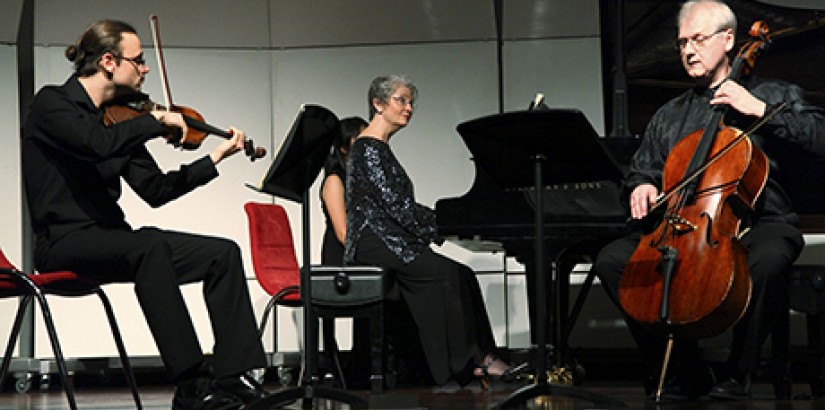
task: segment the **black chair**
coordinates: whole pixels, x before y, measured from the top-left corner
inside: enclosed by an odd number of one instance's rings
[[[78,297],[96,294],[103,304],[120,358],[122,367],[133,396],[137,409],[143,409],[134,376],[111,305],[99,282],[90,281],[80,277],[76,273],[68,271],[29,274],[22,272],[7,259],[4,253],[0,249],[0,298],[22,297],[12,328],[0,371],[0,389],[9,370],[14,346],[19,336],[24,314],[32,299],[36,299],[41,310],[61,380],[70,408],[76,410],[77,406],[73,387],[68,375],[67,365],[63,355],[47,300],[45,295],[54,295],[68,297]]]
[[[825,347],[825,293],[825,265],[809,264],[799,264],[794,266],[789,278],[789,294],[790,308],[805,315],[807,337],[806,360],[812,399],[825,397],[825,375],[823,375],[823,347]],[[774,369],[774,384],[776,397],[780,399],[791,399],[791,383],[789,375],[790,358],[789,353],[790,341],[789,322],[784,316],[782,322],[777,324],[772,333],[772,341]]]

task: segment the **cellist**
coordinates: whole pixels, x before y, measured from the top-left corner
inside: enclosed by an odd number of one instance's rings
[[[787,315],[788,303],[787,274],[805,244],[788,197],[780,184],[782,168],[795,165],[777,163],[778,155],[791,144],[820,156],[825,156],[825,110],[810,105],[804,101],[802,88],[788,83],[759,79],[754,76],[741,77],[739,81],[729,80],[737,26],[735,15],[726,4],[715,0],[694,0],[683,4],[678,15],[678,36],[674,44],[686,73],[694,80],[694,86],[665,104],[652,117],[646,129],[639,149],[632,159],[623,194],[628,203],[631,217],[637,220],[644,218],[661,193],[663,169],[670,150],[685,136],[705,126],[715,105],[728,105],[724,121],[726,125],[744,129],[767,113],[769,107],[785,101],[786,107],[749,138],[766,154],[770,163],[768,179],[751,215],[743,221],[741,242],[747,250],[747,263],[752,282],[751,300],[744,315],[733,328],[733,340],[725,374],[714,379],[707,365],[702,363],[696,340],[677,340],[664,394],[673,399],[696,399],[707,394],[716,399],[745,399],[749,397],[750,376],[760,365],[760,351],[775,321],[782,315]],[[638,244],[642,233],[638,232],[604,246],[592,266],[611,299],[621,308],[617,296],[623,270]],[[654,335],[626,316],[628,327],[651,367],[651,377],[645,382],[646,394],[652,395],[663,353],[664,339]]]

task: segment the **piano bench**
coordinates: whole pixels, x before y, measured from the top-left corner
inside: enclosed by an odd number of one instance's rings
[[[789,278],[789,309],[805,314],[806,318],[807,348],[806,361],[809,365],[809,382],[813,399],[825,397],[825,376],[823,372],[824,362],[823,347],[825,347],[825,265],[811,264],[799,264],[794,266]],[[789,375],[789,359],[790,337],[789,321],[782,320],[774,329],[771,336],[773,349],[774,365],[774,386],[777,399],[791,399],[791,381]]]
[[[372,393],[381,394],[385,385],[384,372],[384,336],[384,301],[392,298],[393,290],[391,275],[386,275],[383,268],[371,266],[312,266],[310,269],[312,314],[313,318],[360,317],[367,318],[369,323],[371,357],[370,358],[370,381]],[[328,351],[333,347],[334,363],[337,363],[337,345],[324,347]],[[317,341],[317,326],[311,338]],[[387,380],[386,384],[390,387],[394,384],[394,380]],[[345,382],[342,377],[341,383],[346,388]]]

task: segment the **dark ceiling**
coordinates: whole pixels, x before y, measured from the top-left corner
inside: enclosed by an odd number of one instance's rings
[[[682,1],[640,0],[626,0],[622,2],[602,1],[602,26],[605,75],[606,129],[613,128],[612,112],[617,100],[615,90],[622,85],[614,78],[616,39],[624,36],[625,75],[627,86],[627,128],[631,135],[641,134],[649,118],[660,105],[692,85],[671,45],[677,33],[676,17]],[[773,36],[771,46],[757,59],[754,75],[791,81],[805,89],[808,101],[825,108],[825,10],[807,10],[774,6],[751,0],[727,0],[737,16],[739,27],[737,31],[738,42],[742,43],[748,39],[747,33],[752,23],[759,20],[767,23]],[[617,31],[618,26],[623,23],[615,16],[623,11],[625,30]]]

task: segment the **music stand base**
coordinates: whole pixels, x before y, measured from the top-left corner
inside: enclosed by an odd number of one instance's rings
[[[542,396],[564,396],[587,401],[597,405],[607,406],[607,408],[625,408],[628,406],[623,402],[600,394],[594,393],[578,387],[548,383],[542,383],[525,386],[514,392],[504,400],[493,407],[493,410],[517,408],[522,408],[530,400]]]
[[[244,407],[245,410],[268,410],[274,408],[279,408],[288,405],[297,400],[303,400],[302,408],[313,408],[313,401],[317,399],[325,399],[348,404],[353,409],[367,409],[369,405],[366,399],[343,390],[331,388],[314,386],[299,386],[274,393],[262,400]]]

